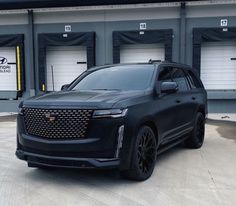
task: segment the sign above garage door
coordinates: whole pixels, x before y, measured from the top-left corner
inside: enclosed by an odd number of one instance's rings
[[[62,85],[71,83],[73,80],[86,70],[87,70],[87,58],[86,47],[78,46],[58,46],[54,47],[48,47],[47,50],[47,91],[58,91],[60,90]]]

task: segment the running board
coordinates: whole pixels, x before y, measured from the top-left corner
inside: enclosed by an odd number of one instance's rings
[[[171,142],[161,146],[160,147],[159,149],[158,147],[157,154],[158,155],[175,146],[181,143],[189,137],[187,136],[181,138],[180,139],[171,141]]]

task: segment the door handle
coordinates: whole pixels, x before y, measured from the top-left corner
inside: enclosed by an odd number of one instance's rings
[[[180,103],[181,101],[180,100],[176,100],[176,103]]]
[[[196,97],[192,97],[192,100],[196,100]]]

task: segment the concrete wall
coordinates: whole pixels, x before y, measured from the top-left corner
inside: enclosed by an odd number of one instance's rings
[[[29,17],[27,11],[16,11],[8,12],[4,11],[0,12],[0,34],[14,34],[21,33],[25,35],[25,58],[26,80],[26,91],[21,99],[29,97],[33,90],[38,93],[39,84],[38,77],[38,50],[37,39],[39,33],[64,33],[64,26],[68,24],[72,26],[72,32],[85,32],[92,31],[96,32],[96,65],[100,65],[112,63],[112,32],[119,30],[139,30],[139,23],[143,22],[147,22],[147,29],[173,29],[173,61],[180,61],[180,57],[179,52],[181,48],[185,50],[185,63],[192,65],[192,29],[199,27],[220,27],[220,19],[227,18],[230,27],[236,27],[236,2],[230,1],[218,1],[218,5],[212,1],[207,1],[200,4],[196,2],[187,3],[186,8],[186,38],[185,44],[180,44],[180,3],[158,4],[128,5],[126,7],[112,6],[97,7],[58,9],[37,9],[33,11],[34,13],[35,63],[35,72],[32,68],[30,61],[32,51],[30,48],[30,30]],[[213,100],[209,101],[209,112],[236,112],[236,99],[232,99],[223,100]],[[5,100],[0,100],[0,111],[16,111],[16,106],[20,100],[15,100],[11,101]],[[35,87],[32,88],[31,80],[35,74]]]

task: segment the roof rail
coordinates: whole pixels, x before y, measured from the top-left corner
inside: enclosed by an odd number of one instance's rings
[[[167,60],[161,61],[163,60],[153,60],[151,59],[147,62],[150,64],[157,63],[161,63],[159,62],[164,63],[178,63],[176,62]]]
[[[147,62],[150,64],[163,62],[160,60],[154,60],[151,59]]]
[[[177,62],[166,60],[164,61],[161,62],[163,63],[177,63]]]

